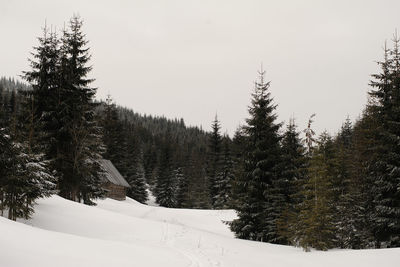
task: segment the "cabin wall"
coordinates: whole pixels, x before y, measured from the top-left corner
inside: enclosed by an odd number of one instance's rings
[[[109,199],[110,198],[117,200],[125,200],[126,198],[126,188],[122,186],[113,184],[108,182],[108,183],[103,184],[102,188],[103,187],[107,192],[106,195]]]

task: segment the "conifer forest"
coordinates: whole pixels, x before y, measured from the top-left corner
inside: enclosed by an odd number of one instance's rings
[[[29,220],[34,213],[37,200],[54,195],[76,202],[95,206],[98,199],[104,199],[106,191],[102,186],[105,172],[100,163],[101,158],[110,160],[129,184],[126,196],[144,204],[154,195],[157,204],[163,207],[181,209],[236,210],[236,219],[225,221],[236,238],[299,247],[305,250],[396,248],[400,246],[400,38],[395,34],[387,43],[380,58],[376,58],[380,71],[366,78],[368,102],[355,121],[345,117],[341,127],[335,134],[325,131],[318,134],[313,125],[319,118],[318,114],[310,114],[308,122],[300,122],[294,117],[286,118],[287,124],[279,120],[268,74],[265,70],[254,68],[254,86],[247,117],[232,135],[222,132],[224,123],[212,110],[209,122],[210,131],[194,126],[188,126],[183,119],[140,114],[133,109],[119,105],[113,98],[112,87],[106,100],[99,100],[91,77],[93,52],[81,17],[74,15],[61,30],[45,26],[29,56],[29,68],[22,70],[18,77],[1,77],[0,83],[0,214],[11,220]],[[297,125],[307,123],[305,130]]]

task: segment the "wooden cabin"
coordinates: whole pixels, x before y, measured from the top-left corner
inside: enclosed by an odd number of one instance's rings
[[[102,159],[100,162],[102,166],[106,173],[104,182],[102,186],[106,191],[106,197],[108,197],[117,200],[125,200],[126,198],[126,189],[131,187],[128,183],[115,167],[110,160]]]

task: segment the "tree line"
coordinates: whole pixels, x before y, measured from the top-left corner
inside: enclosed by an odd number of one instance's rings
[[[235,192],[237,201],[234,206],[238,213],[238,218],[232,222],[231,228],[239,238],[282,244],[301,246],[306,250],[313,248],[323,250],[337,247],[358,249],[363,248],[400,247],[400,241],[400,62],[399,39],[395,36],[392,48],[385,48],[383,61],[378,63],[381,69],[380,73],[373,75],[370,83],[369,100],[362,114],[354,124],[347,118],[336,136],[332,136],[326,131],[317,137],[312,128],[314,115],[310,117],[304,140],[293,119],[289,122],[284,133],[280,134],[281,124],[277,120],[275,112],[276,108],[269,91],[270,83],[264,81],[264,72],[260,72],[260,80],[256,83],[249,111],[249,117],[242,129],[243,138],[242,171],[235,179]]]

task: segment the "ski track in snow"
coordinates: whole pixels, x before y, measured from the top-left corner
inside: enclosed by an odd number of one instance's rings
[[[176,233],[171,239],[170,235],[169,224],[166,220],[164,220],[164,224],[163,239],[164,243],[168,246],[181,254],[185,257],[190,260],[190,264],[186,267],[203,267],[203,266],[198,258],[193,253],[189,252],[186,250],[179,248],[174,245],[175,243],[175,238],[179,237],[178,233]]]

